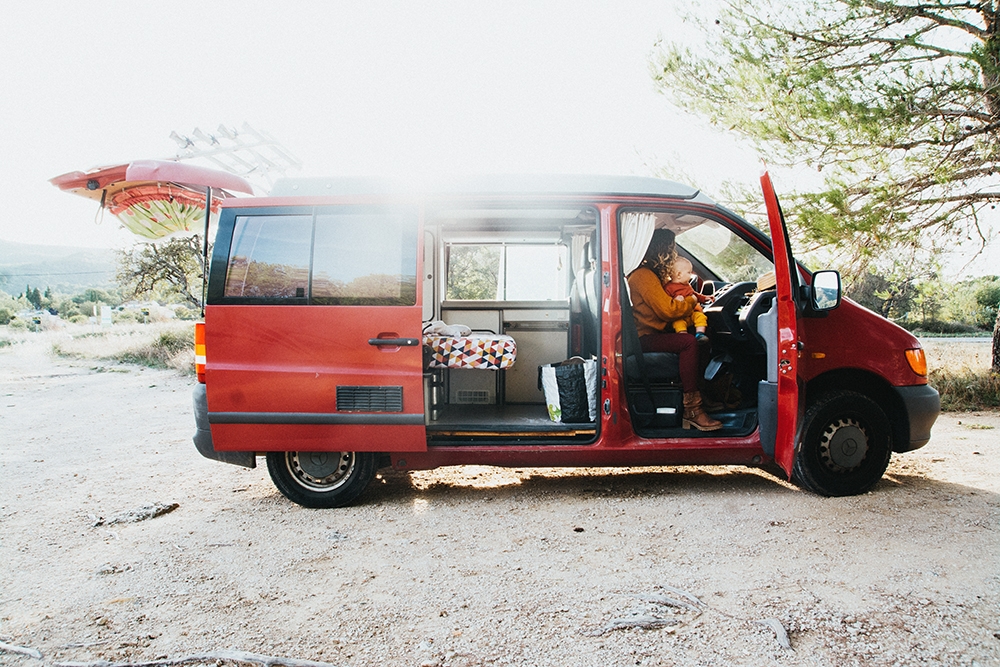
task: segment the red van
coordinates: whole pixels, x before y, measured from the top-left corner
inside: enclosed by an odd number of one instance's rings
[[[221,209],[208,283],[205,316],[195,335],[199,384],[195,390],[196,446],[205,457],[248,467],[265,455],[271,478],[284,496],[307,507],[338,507],[354,502],[381,467],[409,470],[468,464],[508,466],[632,466],[694,464],[766,465],[773,462],[805,488],[829,496],[864,493],[882,477],[891,454],[923,447],[939,411],[939,394],[927,384],[925,354],[912,334],[848,300],[842,301],[837,272],[810,272],[793,260],[777,199],[766,174],[761,178],[771,237],[691,187],[660,179],[625,177],[483,177],[426,193],[367,180],[309,179],[281,182],[268,197],[227,199]],[[636,267],[655,228],[674,231],[678,253],[693,262],[696,289],[715,298],[704,307],[710,344],[701,346],[700,371],[710,414],[723,427],[709,432],[683,429],[676,355],[641,352],[625,277]],[[541,370],[575,357],[590,374],[584,414],[564,419],[542,387]]]

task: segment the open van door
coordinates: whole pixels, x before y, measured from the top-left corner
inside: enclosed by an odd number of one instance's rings
[[[769,174],[765,171],[761,177],[761,184],[766,205],[771,236],[777,295],[777,414],[774,459],[790,478],[795,455],[795,443],[798,429],[799,393],[797,380],[798,350],[797,317],[798,273],[791,251],[786,225]]]

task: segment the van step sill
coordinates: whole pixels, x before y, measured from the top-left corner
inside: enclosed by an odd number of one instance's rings
[[[596,432],[596,422],[567,424],[552,422],[548,417],[546,407],[540,404],[503,405],[481,405],[472,410],[463,405],[447,405],[442,408],[438,419],[429,422],[426,428],[430,437],[478,437],[495,436],[536,438],[593,436]]]

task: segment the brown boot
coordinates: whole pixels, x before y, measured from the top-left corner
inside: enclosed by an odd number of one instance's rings
[[[683,426],[685,429],[693,427],[701,431],[714,431],[722,428],[722,423],[709,417],[702,409],[702,397],[700,391],[684,392],[683,401],[684,410],[683,417]]]

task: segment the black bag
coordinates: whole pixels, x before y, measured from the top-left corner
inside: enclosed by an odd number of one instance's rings
[[[557,422],[568,423],[590,423],[596,420],[596,359],[586,360],[577,357],[563,362],[539,367],[539,375],[538,386],[545,394],[550,419]]]

